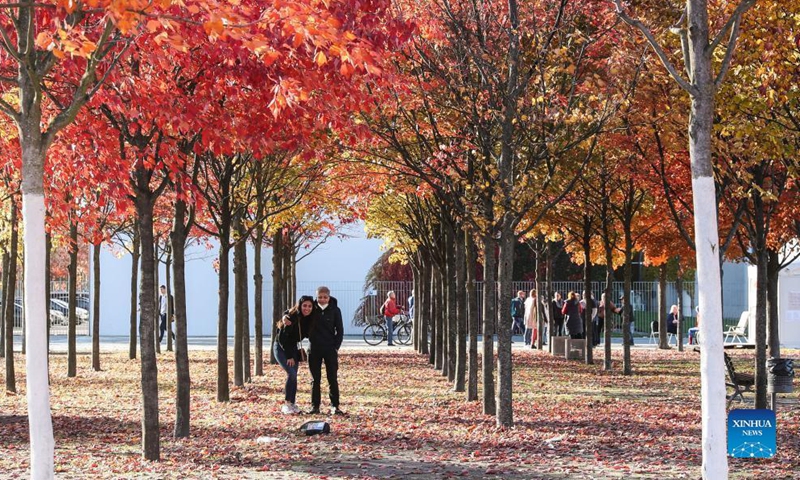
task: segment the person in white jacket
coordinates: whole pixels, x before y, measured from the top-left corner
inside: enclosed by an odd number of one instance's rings
[[[524,304],[525,307],[524,320],[525,329],[524,338],[525,345],[529,345],[533,349],[537,338],[538,313],[537,302],[537,291],[532,289],[529,293],[529,295]]]

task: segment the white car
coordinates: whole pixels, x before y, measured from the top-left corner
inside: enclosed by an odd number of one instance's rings
[[[51,326],[68,326],[68,318],[57,310],[51,308],[50,313],[50,318]]]
[[[51,308],[49,312],[51,326],[68,326],[68,320],[66,316],[62,314],[59,310]],[[14,317],[15,325],[21,326],[22,324],[23,306],[21,300],[16,300],[14,306],[15,310],[14,313]]]
[[[51,298],[51,308],[60,312],[64,317],[68,318],[69,310],[69,305],[66,301],[59,299]],[[89,321],[89,314],[88,310],[76,306],[76,323],[79,325]]]

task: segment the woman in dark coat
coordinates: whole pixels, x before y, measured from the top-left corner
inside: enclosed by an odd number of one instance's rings
[[[285,402],[280,411],[284,414],[295,414],[300,413],[300,409],[296,406],[297,379],[298,363],[300,359],[298,344],[302,339],[301,332],[307,336],[304,331],[309,327],[314,310],[314,301],[312,296],[302,296],[295,305],[287,312],[288,318],[284,317],[278,332],[273,348],[273,352],[277,361],[287,374],[285,386]]]
[[[553,310],[554,314],[554,336],[564,336],[564,315],[562,314],[562,310],[564,305],[564,301],[560,293],[556,292],[552,301]]]
[[[575,292],[570,290],[567,301],[566,299],[562,308],[562,312],[565,316],[566,333],[573,339],[580,339],[585,338],[584,333],[583,322],[581,314],[582,308]]]

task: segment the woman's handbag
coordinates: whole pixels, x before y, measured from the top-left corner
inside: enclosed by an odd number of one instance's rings
[[[298,319],[298,329],[300,336],[300,340],[298,343],[298,362],[307,362],[308,360],[307,352],[305,350],[302,345],[302,328],[301,330],[302,319]]]

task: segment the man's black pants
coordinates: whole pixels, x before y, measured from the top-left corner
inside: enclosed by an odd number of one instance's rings
[[[163,341],[163,338],[165,333],[167,329],[167,315],[165,314],[160,314],[160,324],[159,328],[160,332],[159,339],[159,343]]]
[[[332,407],[339,407],[338,366],[338,353],[335,349],[317,350],[311,349],[308,354],[308,360],[309,368],[312,378],[312,406],[318,408],[321,402],[321,389],[320,385],[321,379],[321,371],[323,360],[325,364],[326,376],[330,391],[329,396]]]

